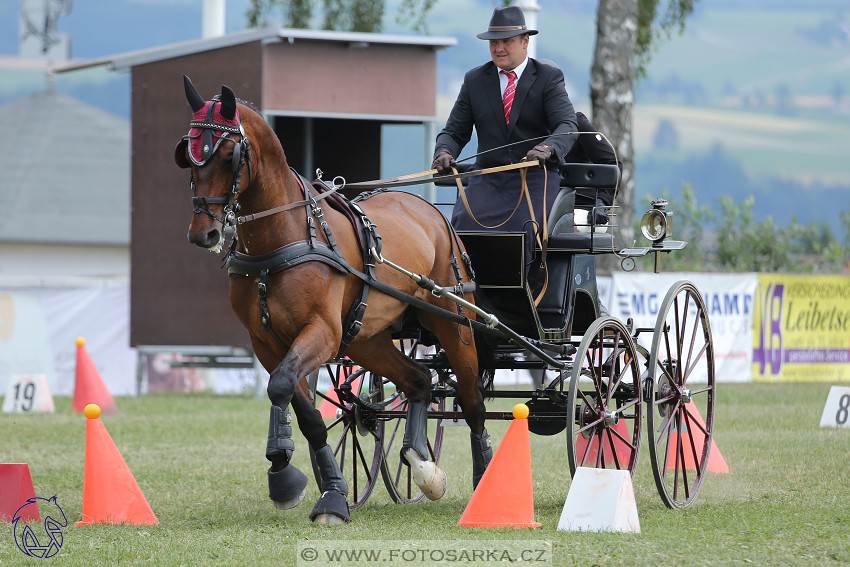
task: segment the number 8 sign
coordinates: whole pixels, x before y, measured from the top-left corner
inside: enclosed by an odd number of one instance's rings
[[[837,427],[850,428],[850,386],[832,386],[829,393],[820,422],[820,427]]]

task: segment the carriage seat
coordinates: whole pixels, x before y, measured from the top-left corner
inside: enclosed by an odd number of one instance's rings
[[[594,225],[589,233],[576,233],[574,226],[574,217],[576,189],[593,189],[596,193],[605,192],[613,192],[619,176],[619,169],[616,165],[598,164],[571,163],[560,165],[561,189],[548,216],[547,227],[549,241],[548,248],[554,250],[591,253],[610,252],[613,247],[613,234],[596,232]],[[590,218],[593,223],[597,215],[591,214]]]

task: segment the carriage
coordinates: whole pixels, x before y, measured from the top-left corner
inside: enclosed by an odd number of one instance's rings
[[[654,201],[641,223],[649,246],[619,248],[613,240],[618,207],[594,208],[587,214],[589,226],[577,233],[574,221],[575,191],[615,192],[619,177],[617,165],[569,164],[561,169],[561,189],[545,227],[546,286],[534,288],[527,275],[525,233],[489,231],[458,233],[471,269],[453,268],[456,275],[475,272],[476,302],[468,302],[470,283],[458,276],[456,286],[440,282],[381,252],[379,236],[366,230],[364,260],[353,269],[340,253],[318,252],[316,232],[335,248],[333,233],[341,227],[327,221],[342,189],[392,188],[431,180],[414,177],[346,185],[342,179],[308,182],[295,172],[294,191],[305,199],[247,205],[261,212],[237,217],[236,198],[250,204],[243,192],[268,163],[256,154],[259,135],[242,126],[247,115],[222,106],[224,118],[214,113],[217,99],[202,101],[186,78],[188,98],[196,117],[189,135],[180,142],[175,156],[179,165],[193,168],[194,212],[189,239],[206,248],[220,247],[225,229],[285,212],[291,220],[306,207],[309,242],[299,240],[258,256],[236,253],[231,243],[231,303],[252,336],[260,358],[270,358],[272,412],[269,444],[286,417],[275,415],[276,377],[310,368],[306,380],[311,406],[331,406],[334,411],[321,425],[335,463],[310,443],[314,472],[324,499],[330,475],[345,475],[348,504],[352,509],[365,504],[377,484],[384,484],[394,502],[409,503],[424,498],[401,446],[411,441],[406,431],[413,406],[419,403],[428,422],[425,459],[438,464],[443,444],[443,426],[469,418],[469,399],[463,389],[468,378],[455,361],[470,362],[456,353],[472,342],[469,337],[487,336],[490,351],[484,371],[527,369],[535,378],[532,388],[489,387],[485,396],[526,403],[530,433],[564,437],[571,475],[580,467],[620,469],[635,475],[640,447],[646,444],[659,496],[669,508],[688,507],[696,498],[706,474],[713,433],[715,390],[713,342],[705,302],[693,283],[682,280],[669,289],[658,309],[655,328],[642,328],[607,314],[599,299],[595,271],[596,255],[617,255],[625,269],[632,269],[635,258],[652,254],[657,258],[686,245],[668,238],[671,216],[663,200]],[[282,320],[271,297],[270,262],[284,270],[310,261],[327,274],[345,269],[349,281],[357,278],[406,305],[378,331],[410,365],[427,370],[431,389],[413,401],[407,384],[379,372],[382,362],[364,357],[355,337],[367,325],[365,292],[351,304],[339,351],[312,368],[300,358],[289,363],[293,340],[284,328],[276,333],[270,319]],[[417,291],[403,293],[381,281],[390,274],[395,282],[414,280]],[[211,192],[216,183],[202,168],[217,159],[212,177],[226,180],[224,191]],[[207,134],[214,145],[203,155],[189,143]],[[485,411],[478,419],[512,419],[510,411]],[[313,415],[298,406],[299,393],[289,393],[299,421]],[[359,215],[370,201],[341,200]],[[455,181],[487,171],[463,171],[438,181]],[[232,153],[215,154],[222,140],[232,140]],[[465,339],[439,332],[441,320]],[[274,344],[282,345],[283,361],[271,354]],[[224,87],[221,96],[225,106],[234,94]],[[252,267],[254,259],[264,261],[265,271]],[[208,193],[202,197],[196,184],[206,183]],[[384,251],[392,241],[383,230]],[[263,233],[244,233],[258,242]],[[433,231],[448,223],[442,216]],[[282,249],[292,249],[290,255],[278,257]],[[481,305],[494,306],[497,313],[486,311]],[[608,219],[607,226],[597,226],[598,219]],[[379,266],[385,276],[374,278]]]
[[[513,325],[507,329],[494,331],[500,339],[493,369],[529,370],[533,378],[533,389],[494,388],[487,396],[526,403],[530,433],[550,436],[566,434],[565,448],[572,476],[580,466],[636,471],[644,428],[649,436],[648,453],[660,498],[670,508],[686,507],[695,501],[706,472],[713,431],[715,382],[712,339],[706,306],[698,289],[689,281],[676,282],[668,291],[659,308],[655,328],[639,328],[607,314],[597,291],[594,256],[618,255],[625,270],[633,269],[635,257],[664,254],[684,247],[686,242],[667,240],[671,215],[662,199],[654,201],[642,220],[643,233],[652,243],[644,247],[616,248],[613,241],[618,206],[592,208],[584,231],[575,232],[573,216],[576,189],[615,193],[619,172],[617,165],[589,164],[561,165],[561,189],[548,221],[548,263],[550,285],[536,305],[525,271],[525,232],[459,232],[471,259],[477,284]],[[395,503],[411,503],[424,498],[397,456],[406,409],[406,398],[392,383],[344,358],[330,361],[308,379],[315,404],[336,409],[326,424],[335,441],[335,454],[354,484],[353,508],[366,502],[376,484],[382,483]],[[452,368],[435,337],[421,326],[411,325],[394,332],[395,345],[408,356],[429,368],[432,374],[432,399],[428,416],[435,424],[428,442],[431,456],[439,462],[445,425],[463,423]],[[511,411],[487,412],[487,420],[513,420]],[[603,227],[595,225],[598,218],[609,220]]]

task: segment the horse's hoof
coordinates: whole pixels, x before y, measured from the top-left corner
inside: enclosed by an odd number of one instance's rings
[[[317,524],[334,525],[340,525],[345,523],[346,521],[342,518],[338,516],[331,514],[322,513],[317,515],[312,521]]]
[[[339,492],[333,491],[326,491],[321,496],[310,514],[311,522],[333,525],[337,525],[350,521],[350,511],[345,496]]]
[[[437,500],[441,498],[446,494],[447,488],[447,477],[446,473],[431,461],[423,461],[414,449],[409,449],[405,452],[405,456],[409,464],[413,480],[423,493],[430,500]]]
[[[293,465],[290,464],[279,471],[272,471],[270,467],[268,473],[269,497],[275,503],[275,507],[279,509],[289,509],[298,505],[305,496],[306,488],[308,481],[307,477]]]
[[[306,492],[306,488],[296,497],[286,501],[273,501],[275,508],[279,510],[286,510],[294,508],[299,505],[305,496]]]

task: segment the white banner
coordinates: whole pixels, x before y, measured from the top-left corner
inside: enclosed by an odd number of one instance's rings
[[[754,296],[757,284],[757,273],[733,274],[685,273],[630,273],[614,272],[612,280],[610,314],[624,321],[632,317],[635,328],[654,328],[659,310],[667,292],[679,280],[688,280],[694,283],[702,295],[708,312],[715,354],[715,379],[719,382],[736,382],[751,381],[752,339]],[[652,346],[652,332],[646,332],[639,335],[639,342],[648,349]]]
[[[5,392],[13,374],[46,374],[52,395],[68,396],[73,394],[76,368],[76,338],[81,336],[86,340],[85,347],[112,396],[136,395],[136,350],[129,347],[129,283],[125,280],[92,280],[91,282],[56,286],[0,286],[0,361],[0,391]]]

